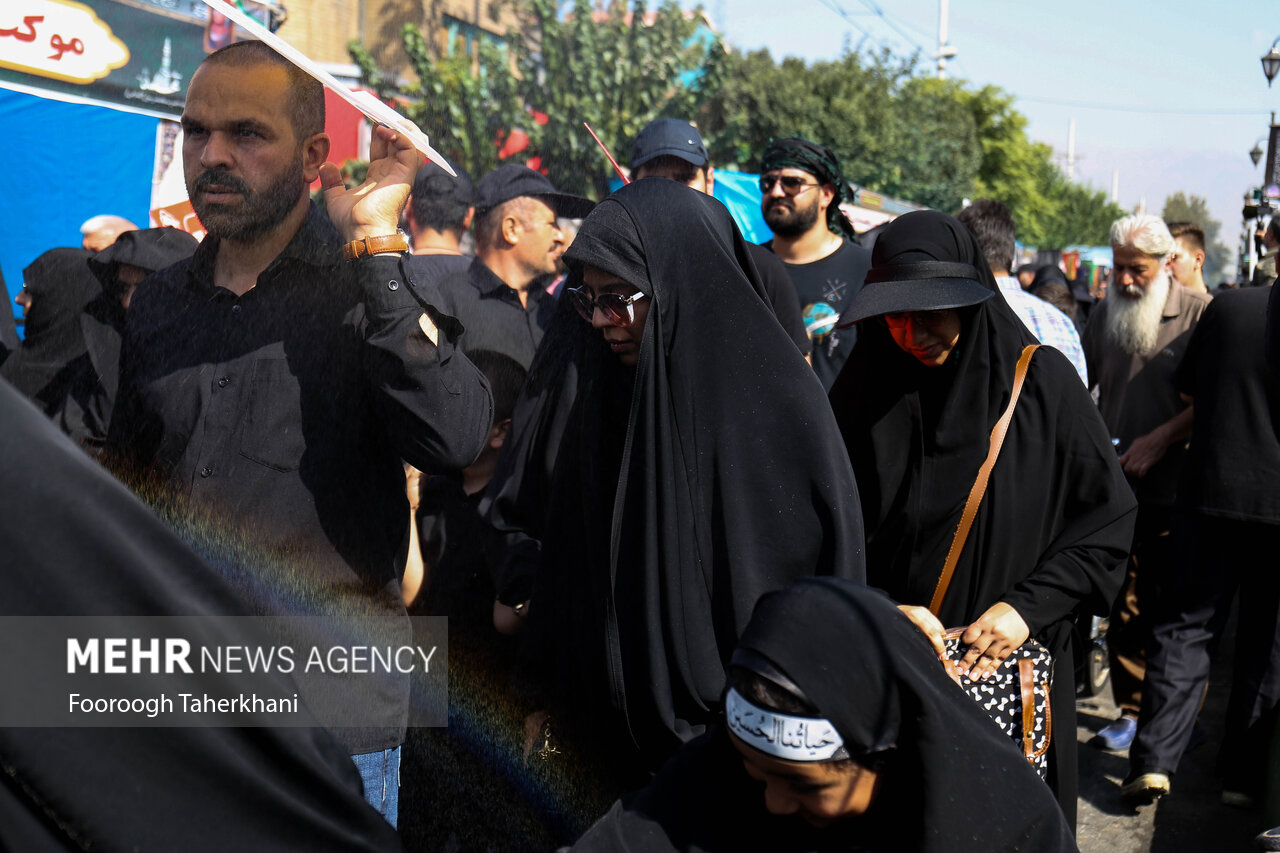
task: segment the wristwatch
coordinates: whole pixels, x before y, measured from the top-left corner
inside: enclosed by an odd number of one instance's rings
[[[352,241],[344,245],[343,252],[345,259],[352,260],[385,252],[403,252],[409,249],[408,241],[402,233],[397,233],[389,235],[374,236]]]

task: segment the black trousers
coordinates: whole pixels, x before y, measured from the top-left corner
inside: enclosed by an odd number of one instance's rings
[[[1219,761],[1226,789],[1259,795],[1263,788],[1271,723],[1280,698],[1280,525],[1222,519],[1191,513],[1174,529],[1174,569],[1152,586],[1149,612],[1152,622],[1152,639],[1148,653],[1138,732],[1130,751],[1131,768],[1137,771],[1149,766],[1175,771],[1190,737],[1210,671],[1210,658],[1228,616],[1233,597],[1239,590],[1240,604],[1233,677]]]
[[[1171,533],[1181,517],[1171,506],[1140,505],[1124,583],[1111,611],[1107,636],[1111,673],[1111,688],[1115,703],[1122,712],[1136,716],[1140,710],[1147,657],[1151,640],[1151,616],[1148,608],[1154,594],[1154,587],[1174,570],[1175,554]]]

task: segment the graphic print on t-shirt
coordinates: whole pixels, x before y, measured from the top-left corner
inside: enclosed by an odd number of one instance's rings
[[[838,308],[844,300],[845,293],[848,283],[839,279],[827,279],[823,291],[823,300],[807,304],[802,311],[802,315],[806,330],[810,337],[814,349],[825,343],[832,351],[838,344],[838,335],[836,328],[840,318]]]

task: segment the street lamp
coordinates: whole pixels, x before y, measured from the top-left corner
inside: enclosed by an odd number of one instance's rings
[[[1262,138],[1259,138],[1253,147],[1249,152],[1249,156],[1255,166],[1256,167],[1264,154],[1264,152],[1260,144]]]
[[[1280,42],[1280,36],[1273,43],[1268,53],[1261,57],[1261,62],[1269,87],[1274,79],[1280,71],[1280,51],[1277,47]]]

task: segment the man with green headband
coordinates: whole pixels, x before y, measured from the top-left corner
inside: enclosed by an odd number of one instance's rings
[[[814,369],[826,389],[830,388],[856,341],[856,328],[837,328],[842,314],[862,285],[870,263],[870,252],[858,245],[853,228],[838,207],[849,195],[838,161],[827,148],[796,136],[772,141],[763,155],[761,181],[763,217],[775,235],[767,245],[785,264],[796,288],[811,343]]]

